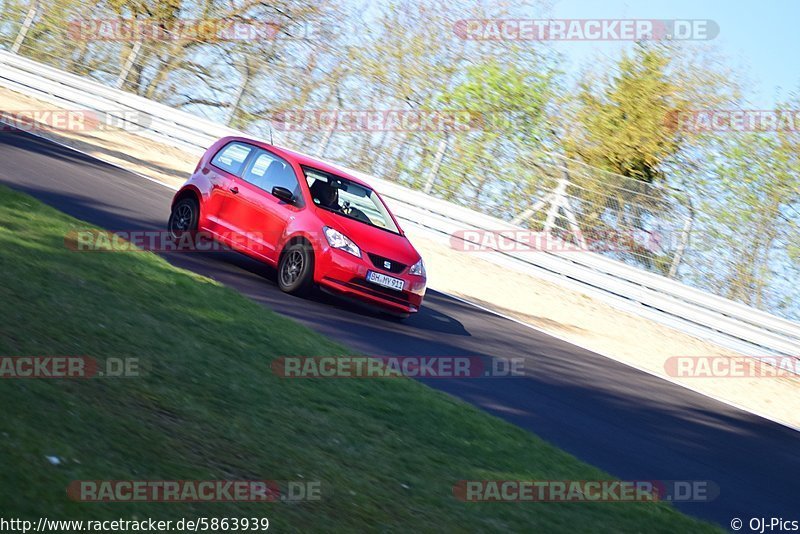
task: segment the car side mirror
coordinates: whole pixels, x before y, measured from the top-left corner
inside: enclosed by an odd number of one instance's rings
[[[272,190],[271,194],[280,200],[289,203],[294,203],[294,196],[292,192],[288,189],[284,187],[278,186],[274,186]]]

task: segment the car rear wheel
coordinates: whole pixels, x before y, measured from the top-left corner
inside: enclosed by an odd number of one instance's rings
[[[281,256],[278,267],[278,284],[280,289],[285,292],[297,295],[304,295],[308,294],[313,286],[314,257],[311,248],[307,243],[299,242],[291,245],[286,248]]]
[[[196,201],[190,198],[185,198],[180,200],[174,205],[168,221],[168,230],[171,238],[178,239],[188,232],[192,236],[197,232],[199,216],[199,208]]]

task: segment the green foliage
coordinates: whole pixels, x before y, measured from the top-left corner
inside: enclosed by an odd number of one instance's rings
[[[650,183],[664,180],[662,164],[680,149],[678,134],[669,119],[672,114],[686,107],[687,103],[682,100],[678,85],[681,81],[667,75],[670,59],[667,48],[638,45],[631,54],[624,53],[616,66],[617,70],[600,88],[593,86],[586,80],[581,83],[578,95],[580,103],[577,119],[582,128],[577,139],[568,146],[588,164],[622,175]]]
[[[542,151],[549,132],[547,120],[547,109],[554,91],[554,72],[547,70],[540,71],[492,59],[482,64],[467,66],[463,79],[451,90],[443,92],[437,99],[441,107],[448,110],[467,111],[475,119],[468,130],[449,133],[448,138],[450,152],[447,156],[458,164],[442,166],[436,178],[437,186],[446,198],[458,198],[467,191],[471,194],[470,203],[476,206],[481,203],[481,194],[493,177],[501,177],[493,185],[504,189],[511,198],[514,190],[523,191],[525,183],[533,178],[524,161]],[[425,166],[434,164],[427,158]]]
[[[694,242],[700,253],[693,256],[695,265],[705,278],[704,282],[718,288],[726,297],[763,309],[787,309],[796,304],[800,294],[797,284],[782,288],[777,294],[769,289],[782,279],[797,280],[800,275],[800,259],[797,252],[800,234],[798,205],[800,201],[800,146],[795,139],[785,135],[752,133],[736,135],[723,144],[710,172],[710,178],[696,181],[700,194],[701,230]]]

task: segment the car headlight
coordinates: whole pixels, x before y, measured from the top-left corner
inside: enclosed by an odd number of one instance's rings
[[[323,229],[326,239],[332,248],[339,249],[349,253],[357,257],[361,258],[361,252],[358,246],[350,239],[335,229],[325,226]]]
[[[426,276],[426,273],[423,260],[421,259],[416,263],[409,269],[409,273],[413,275]]]

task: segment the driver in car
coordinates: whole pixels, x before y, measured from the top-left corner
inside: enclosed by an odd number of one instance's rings
[[[338,190],[330,185],[330,184],[321,180],[316,180],[311,187],[310,190],[312,197],[322,206],[332,210],[339,211],[342,209],[338,202]]]
[[[359,219],[366,222],[371,223],[369,217],[360,210],[350,205],[350,202],[345,202],[343,207],[339,203],[339,198],[338,189],[327,182],[320,180],[316,180],[311,187],[310,190],[312,197],[321,206],[328,209],[340,212],[353,218]]]

